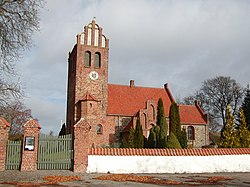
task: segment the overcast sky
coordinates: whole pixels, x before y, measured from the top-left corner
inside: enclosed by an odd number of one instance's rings
[[[65,122],[67,75],[67,63],[68,53],[73,47],[76,42],[76,35],[82,32],[84,26],[91,22],[92,18],[96,16],[96,21],[103,29],[103,34],[110,39],[109,62],[109,83],[122,84],[128,85],[130,79],[135,79],[135,86],[162,87],[164,83],[168,83],[175,99],[179,99],[189,95],[199,88],[204,80],[220,75],[231,77],[245,87],[250,80],[250,1],[237,0],[233,1],[227,0],[192,1],[144,0],[105,0],[48,0],[47,4],[41,12],[40,31],[34,34],[34,46],[24,54],[19,64],[19,70],[27,97],[25,101],[27,107],[31,108],[33,116],[39,120],[43,132],[54,131],[56,135],[60,129],[61,121]]]

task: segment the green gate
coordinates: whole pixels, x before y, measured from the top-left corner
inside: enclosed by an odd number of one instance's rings
[[[22,145],[22,141],[14,141],[8,140],[6,150],[6,160],[5,169],[8,170],[18,170],[20,169],[21,161],[21,155]]]
[[[62,136],[57,137],[48,135],[40,134],[39,139],[39,145],[37,167],[38,170],[67,170],[72,169],[72,160],[73,156],[72,141],[72,135],[70,134]]]

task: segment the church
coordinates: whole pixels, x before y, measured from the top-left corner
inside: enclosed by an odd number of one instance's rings
[[[156,124],[157,105],[159,98],[162,98],[167,122],[167,126],[169,121],[169,112],[171,104],[174,100],[167,83],[161,88],[144,87],[136,86],[134,79],[129,81],[127,85],[108,84],[109,50],[109,39],[103,34],[103,30],[93,19],[92,22],[86,25],[83,32],[77,35],[77,41],[71,52],[69,52],[68,63],[68,78],[67,101],[67,113],[66,119],[67,133],[73,133],[74,126],[81,120],[90,126],[90,143],[89,147],[119,147],[123,135],[129,132],[131,127],[135,127],[138,118],[143,128],[143,135],[148,139],[150,128]],[[207,116],[200,107],[196,101],[193,105],[178,105],[180,114],[181,126],[186,129],[188,144],[189,147],[198,148],[209,144],[209,133]]]

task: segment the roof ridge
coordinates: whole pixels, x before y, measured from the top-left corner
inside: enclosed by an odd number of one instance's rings
[[[140,86],[134,86],[134,88],[141,88],[154,89],[165,89],[162,87],[154,87]],[[126,87],[130,87],[130,85],[126,85],[114,84],[110,84],[110,83],[107,85],[116,86],[121,86]]]

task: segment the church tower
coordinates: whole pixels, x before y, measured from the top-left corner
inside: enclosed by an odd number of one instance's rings
[[[109,43],[108,39],[102,34],[102,29],[93,19],[92,22],[85,26],[82,33],[77,35],[77,41],[73,49],[69,54],[68,63],[68,79],[67,102],[67,118],[66,116],[67,133],[73,133],[73,126],[81,119],[83,119],[90,122],[93,121],[98,124],[99,123],[97,120],[105,119],[107,112],[108,76],[108,61]]]

